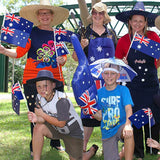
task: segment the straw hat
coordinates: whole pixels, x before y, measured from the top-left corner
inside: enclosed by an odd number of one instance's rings
[[[51,23],[52,26],[55,26],[62,23],[68,18],[69,14],[69,13],[68,9],[62,8],[63,7],[52,6],[50,5],[50,1],[48,0],[40,0],[40,4],[30,5],[26,6],[21,8],[20,12],[20,16],[34,23],[35,26],[38,26],[39,24],[39,22],[37,18],[37,11],[41,9],[47,9],[52,10],[54,15],[53,20]]]
[[[160,31],[160,16],[158,16],[155,20],[155,25]]]
[[[116,17],[119,21],[121,21],[125,23],[129,23],[128,22],[131,16],[136,15],[141,15],[147,18],[148,26],[151,27],[155,26],[155,19],[158,15],[154,13],[152,13],[145,11],[144,4],[143,2],[137,2],[134,7],[133,10],[125,11],[117,14]]]
[[[63,82],[60,81],[56,79],[54,79],[52,72],[47,70],[40,70],[37,75],[37,77],[29,80],[27,80],[28,85],[29,84],[33,84],[37,82],[37,81],[48,80],[49,80],[56,83],[56,88],[59,88],[63,86]]]
[[[107,12],[107,7],[104,3],[100,2],[99,2],[95,4],[94,4],[91,11],[92,14],[93,9],[94,9],[99,12],[100,12],[104,11],[105,15],[104,13],[105,20],[104,18],[104,24],[106,24],[110,22],[111,20]],[[92,21],[92,15],[89,15],[87,19],[87,20],[91,25]]]

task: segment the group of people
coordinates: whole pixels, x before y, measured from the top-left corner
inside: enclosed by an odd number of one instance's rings
[[[63,148],[60,144],[60,138],[64,143],[66,152],[68,153],[70,160],[88,160],[98,151],[98,146],[93,144],[87,152],[87,145],[94,128],[101,126],[103,152],[105,160],[116,160],[124,158],[127,160],[133,159],[133,154],[139,160],[144,159],[143,129],[138,129],[132,125],[128,118],[134,113],[139,110],[146,107],[150,107],[156,118],[160,108],[154,103],[153,96],[158,94],[159,86],[157,71],[160,62],[152,57],[131,48],[130,45],[135,33],[142,35],[160,43],[160,37],[154,32],[147,29],[156,25],[154,21],[159,21],[158,15],[145,11],[143,2],[137,2],[133,10],[120,12],[115,17],[128,25],[128,33],[119,39],[117,44],[115,32],[106,26],[111,20],[107,12],[107,6],[101,2],[97,3],[92,7],[91,14],[87,19],[90,24],[86,28],[84,33],[80,37],[81,45],[90,64],[99,59],[113,57],[121,59],[136,71],[137,75],[131,82],[127,82],[126,86],[116,83],[120,76],[120,66],[106,63],[102,65],[102,74],[103,80],[94,80],[98,91],[98,101],[99,107],[97,113],[93,114],[94,119],[81,119],[75,110],[71,101],[65,96],[64,89],[64,80],[62,71],[62,67],[68,59],[66,55],[57,57],[55,48],[50,43],[54,38],[53,26],[60,24],[68,18],[69,12],[66,8],[51,6],[48,0],[41,0],[39,5],[31,5],[23,7],[20,11],[20,16],[33,22],[35,26],[32,31],[25,48],[17,47],[16,50],[7,49],[0,45],[0,53],[13,58],[19,58],[28,53],[25,69],[24,68],[23,83],[24,91],[29,109],[28,115],[28,119],[31,123],[31,130],[32,140],[30,144],[30,150],[31,154],[35,160],[40,160],[43,145],[44,137],[52,138],[50,145],[63,152]],[[148,125],[144,125],[145,137],[145,141],[146,153],[151,152],[149,147],[153,147],[153,154],[157,154],[159,148],[159,124],[160,120],[157,117],[155,125],[152,128],[152,139],[147,139],[149,136],[149,129]],[[49,46],[51,54],[47,54],[39,55],[38,49],[43,49],[44,46]],[[118,154],[118,140],[125,142],[121,152]],[[78,61],[77,56],[75,51],[72,56],[75,61]],[[38,68],[37,63],[42,63],[43,68]]]

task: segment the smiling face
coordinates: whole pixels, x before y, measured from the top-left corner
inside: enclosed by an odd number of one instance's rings
[[[42,9],[40,10],[39,10],[37,14],[37,18],[40,23],[40,25],[46,26],[50,26],[50,25],[53,20],[53,12],[50,10],[46,9]]]
[[[98,10],[93,9],[92,13],[92,17],[93,23],[98,24],[102,24],[103,26],[104,20],[104,16],[105,12],[104,11],[100,12],[96,11]]]
[[[49,80],[43,80],[41,81],[37,81],[36,84],[37,92],[43,97],[47,99],[50,98],[53,93],[54,88],[56,87],[56,83],[53,82]]]
[[[144,16],[140,15],[133,15],[131,19],[130,21],[129,19],[129,25],[130,25],[132,29],[132,30],[133,35],[136,31],[138,34],[142,34],[143,36],[144,33],[144,29],[147,24],[147,22]]]
[[[119,79],[120,75],[120,74],[114,71],[110,70],[107,70],[103,72],[102,75],[102,76],[104,80],[106,85],[106,89],[111,90],[115,89],[117,85],[117,80]]]

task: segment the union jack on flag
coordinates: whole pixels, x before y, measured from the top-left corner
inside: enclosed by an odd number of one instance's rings
[[[95,104],[96,106],[96,99],[94,98],[95,99],[91,99],[90,95],[88,90],[87,90],[78,98],[86,105],[82,106],[81,105],[81,109],[82,109],[84,114],[86,115],[90,114],[91,115],[95,114],[98,110],[98,109],[93,107]]]
[[[58,56],[60,56],[65,55],[70,53],[65,43],[63,42],[58,42],[60,43],[56,43],[57,52]]]
[[[25,47],[28,39],[30,35],[32,29],[33,23],[19,16],[14,15],[16,14],[7,13],[4,19],[4,24],[1,29],[1,40],[8,43],[13,44],[17,46]]]
[[[155,122],[152,112],[150,108],[144,108],[136,112],[131,116],[129,118],[131,122],[135,125],[135,127],[139,129],[140,128],[145,125],[149,123],[150,120],[151,125],[152,127],[155,123]]]
[[[74,33],[71,31],[59,29],[55,29],[54,33],[55,33],[56,38],[56,42],[58,42],[62,41],[71,43],[71,35]]]
[[[159,59],[160,57],[160,43],[157,42],[152,40],[137,33],[135,33],[135,34],[132,41],[131,45],[131,49],[132,48],[141,52],[145,54],[154,58]]]
[[[20,100],[24,99],[21,89],[19,82],[17,83],[15,83],[12,87],[12,94],[16,96],[18,99],[19,100]]]

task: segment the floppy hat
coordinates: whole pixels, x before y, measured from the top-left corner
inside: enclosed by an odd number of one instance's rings
[[[151,27],[155,26],[155,20],[158,15],[154,13],[152,13],[145,11],[144,4],[143,2],[137,2],[134,7],[133,10],[132,10],[121,12],[116,15],[116,20],[117,18],[120,22],[121,21],[125,23],[129,23],[128,22],[131,16],[136,15],[141,15],[147,18],[148,26]]]
[[[155,19],[155,25],[160,31],[160,16],[156,16],[158,17]]]
[[[51,23],[52,26],[55,26],[62,23],[68,18],[69,14],[69,13],[68,9],[66,9],[62,7],[54,6],[50,5],[50,1],[48,0],[40,0],[40,4],[30,5],[22,7],[19,13],[20,13],[20,16],[34,23],[35,26],[38,26],[39,24],[39,22],[37,18],[37,11],[41,9],[48,9],[52,11],[54,16],[53,17],[53,21]]]
[[[107,12],[107,7],[104,3],[100,2],[99,2],[95,4],[94,4],[91,11],[92,14],[93,9],[94,9],[99,12],[100,12],[104,11],[104,15],[105,19],[104,20],[104,24],[106,24],[110,22],[111,20]],[[87,20],[91,25],[92,21],[92,15],[89,15],[87,19]]]
[[[38,81],[47,80],[51,80],[51,81],[56,83],[56,88],[59,88],[63,86],[63,82],[60,81],[56,79],[54,79],[52,72],[47,70],[40,70],[37,75],[37,77],[33,79],[27,80],[27,84],[32,84],[37,82]]]

